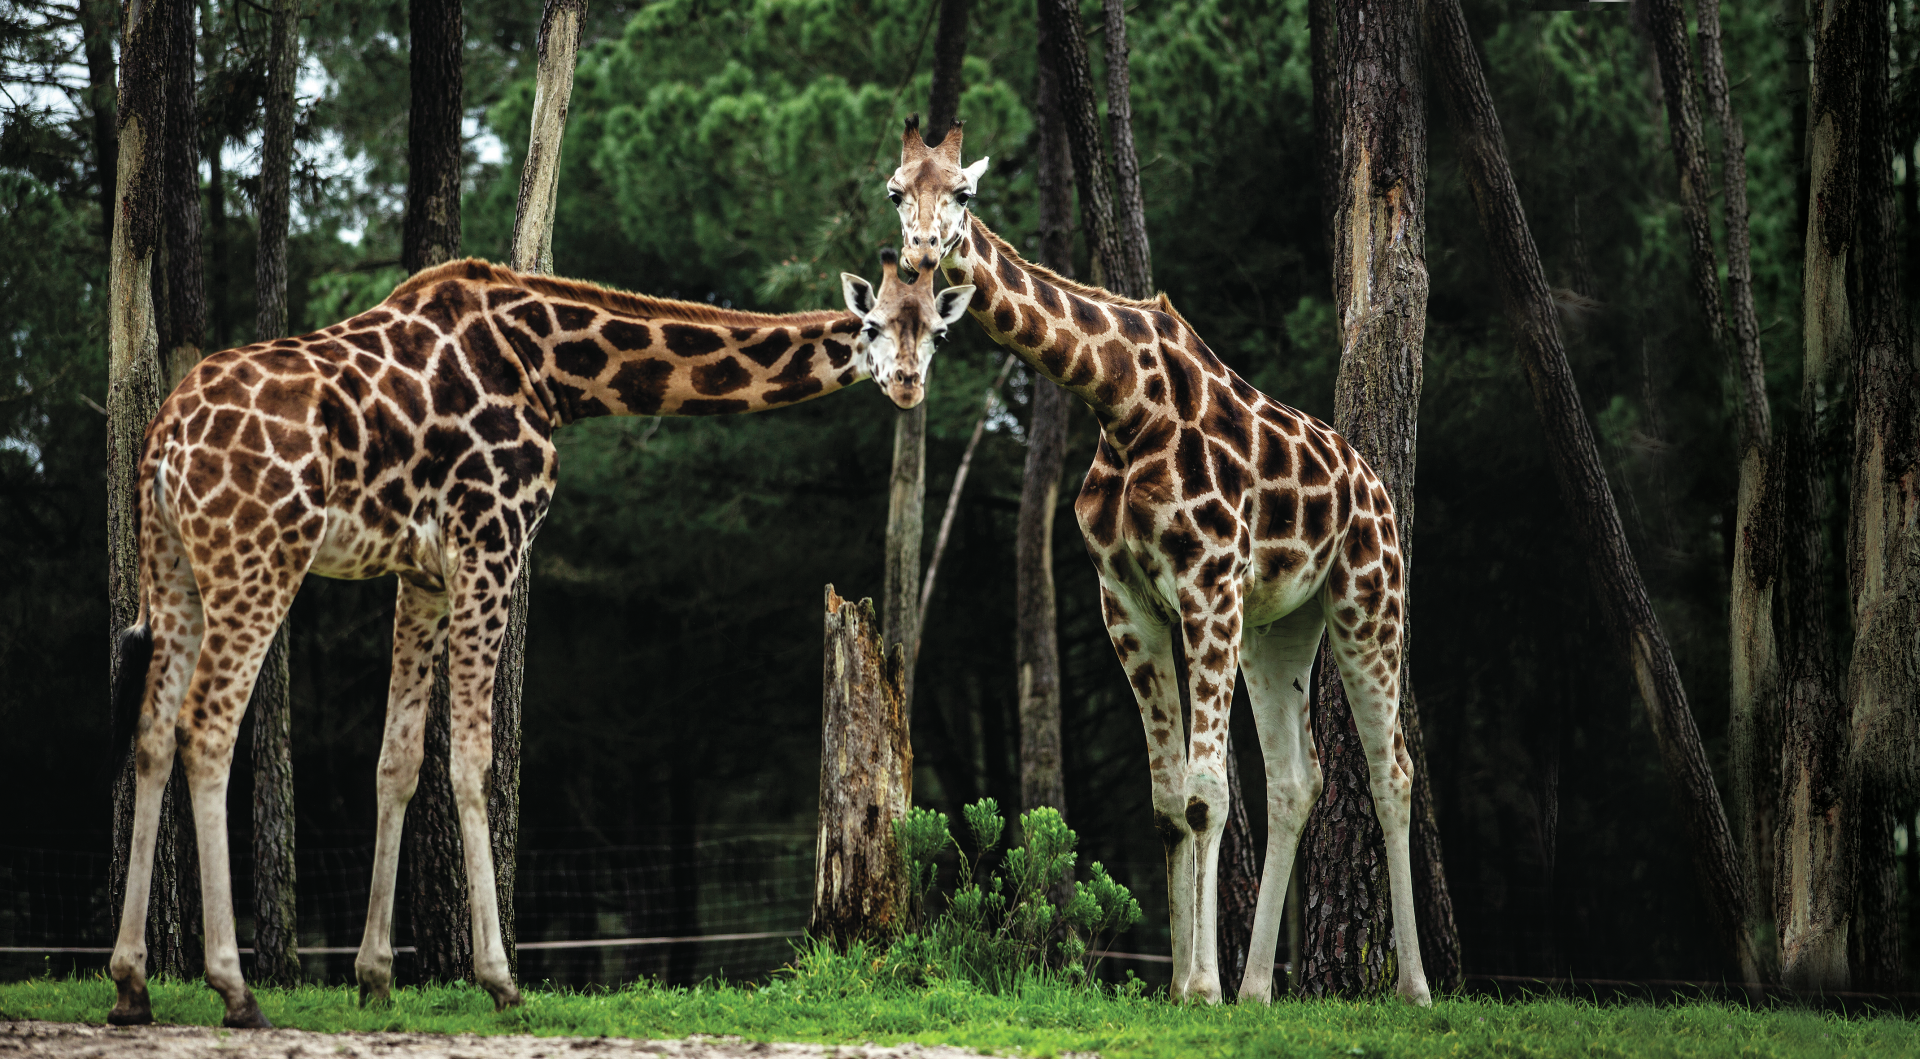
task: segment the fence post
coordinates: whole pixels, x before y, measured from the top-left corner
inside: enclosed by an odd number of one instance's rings
[[[892,925],[903,906],[902,883],[894,847],[893,824],[911,804],[912,753],[902,688],[904,657],[902,645],[881,646],[876,614],[870,598],[851,605],[826,586],[822,748],[815,893],[809,933],[843,947],[850,941],[883,935]]]

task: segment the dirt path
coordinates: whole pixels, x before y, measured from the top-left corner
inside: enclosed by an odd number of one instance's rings
[[[606,1038],[360,1033],[327,1034],[288,1029],[223,1031],[204,1027],[153,1026],[130,1029],[35,1021],[0,1022],[0,1057],[32,1055],[77,1059],[330,1059],[335,1056],[362,1059],[653,1059],[774,1059],[972,1059],[982,1054],[950,1047],[907,1044],[892,1046],[751,1043],[736,1037],[697,1037],[664,1041]]]

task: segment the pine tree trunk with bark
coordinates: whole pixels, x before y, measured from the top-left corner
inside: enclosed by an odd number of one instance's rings
[[[247,707],[253,719],[252,763],[254,783],[252,854],[255,913],[255,980],[267,985],[292,986],[300,980],[296,891],[294,791],[291,746],[289,635],[287,620],[283,620],[273,639]],[[294,120],[294,80],[298,64],[298,27],[295,0],[275,0],[269,33],[260,174],[257,197],[259,232],[256,260],[256,299],[255,342],[287,335],[287,255]]]
[[[1884,8],[1863,4],[1859,147],[1859,211],[1853,269],[1855,337],[1851,387],[1853,410],[1845,561],[1854,639],[1844,685],[1848,797],[1856,802],[1855,899],[1850,959],[1854,984],[1869,989],[1894,989],[1904,985],[1893,839],[1896,798],[1915,790],[1920,776],[1920,517],[1920,376],[1903,298],[1892,162],[1895,116],[1889,81],[1889,26]]]
[[[1475,48],[1457,0],[1429,0],[1426,10],[1427,41],[1437,89],[1458,132],[1463,163],[1500,282],[1507,315],[1534,398],[1560,490],[1585,553],[1594,592],[1643,701],[1693,854],[1695,866],[1728,972],[1754,982],[1757,971],[1751,940],[1746,935],[1749,896],[1741,863],[1674,660],[1627,542],[1614,499],[1560,339],[1556,313],[1505,153],[1503,137]]]
[[[163,155],[163,199],[165,234],[164,267],[166,297],[160,344],[162,362],[166,368],[165,391],[169,392],[200,358],[205,341],[206,299],[198,163],[199,121],[195,79],[197,5],[181,2],[170,9],[168,61],[174,75],[168,80],[168,100]]]
[[[458,0],[409,0],[411,54],[407,200],[401,260],[412,273],[457,258],[460,252],[460,208],[464,24]],[[439,659],[426,718],[424,756],[415,795],[408,808],[404,843],[410,881],[410,919],[420,977],[428,981],[454,981],[472,977],[471,932],[462,845],[450,782],[449,739],[450,707],[445,652]]]
[[[1334,221],[1338,208],[1342,155],[1341,132],[1341,106],[1338,75],[1338,35],[1334,0],[1307,0],[1310,40],[1310,60],[1317,182],[1321,200],[1322,234],[1330,253],[1332,248]]]
[[[179,0],[153,0],[128,7],[121,33],[120,78],[115,109],[116,145],[109,282],[108,503],[110,645],[138,620],[138,471],[145,433],[167,389],[156,314],[154,275],[165,232],[164,160],[173,58],[171,43]],[[177,758],[162,801],[146,930],[148,973],[190,978],[199,974],[202,957],[196,845],[182,766]],[[110,907],[119,908],[126,888],[127,856],[132,831],[133,769],[130,754],[121,761],[114,787],[113,858],[109,881]],[[117,677],[118,653],[110,647],[109,687]]]
[[[1723,135],[1729,297],[1723,313],[1709,214],[1710,178],[1704,130],[1695,101],[1692,65],[1680,0],[1650,0],[1646,11],[1664,88],[1695,291],[1713,346],[1728,356],[1741,408],[1739,485],[1734,533],[1729,617],[1731,808],[1745,875],[1755,889],[1745,930],[1754,943],[1759,975],[1771,978],[1777,961],[1766,920],[1771,908],[1773,808],[1777,781],[1779,671],[1773,624],[1774,571],[1771,553],[1756,554],[1756,547],[1771,531],[1755,523],[1773,509],[1766,496],[1771,423],[1752,289],[1743,129],[1732,105],[1720,40],[1718,0],[1701,0],[1699,34],[1706,97]]]
[[[1402,560],[1411,582],[1414,464],[1428,280],[1424,244],[1427,163],[1424,83],[1417,4],[1411,0],[1358,0],[1340,7],[1338,76],[1343,122],[1341,177],[1334,229],[1335,303],[1341,319],[1343,352],[1336,384],[1334,426],[1380,476],[1392,499]],[[1321,749],[1326,790],[1310,817],[1302,841],[1308,895],[1303,991],[1316,996],[1366,996],[1386,991],[1394,981],[1391,905],[1384,837],[1374,810],[1367,760],[1330,652],[1323,641],[1313,714],[1316,741]],[[1410,695],[1399,704],[1403,717],[1412,713]]]
[[[79,11],[83,53],[88,70],[88,88],[85,96],[92,126],[94,159],[98,182],[98,202],[101,213],[103,244],[111,247],[117,189],[117,158],[116,85],[113,40],[117,17],[117,5],[111,0],[81,0]]]

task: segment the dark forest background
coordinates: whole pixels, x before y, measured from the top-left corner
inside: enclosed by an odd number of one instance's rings
[[[752,418],[590,420],[561,432],[561,487],[535,552],[524,705],[523,845],[576,846],[810,827],[818,786],[821,590],[879,595],[893,414],[878,390],[866,388]],[[1419,454],[1412,664],[1466,967],[1471,972],[1688,979],[1716,974],[1710,930],[1645,714],[1603,627],[1559,497],[1445,118],[1434,114],[1427,239],[1431,286]],[[924,0],[593,2],[567,130],[553,253],[557,272],[631,289],[775,312],[838,305],[838,271],[876,273],[875,252],[898,237],[881,185],[897,158],[899,121],[928,98],[934,4]],[[1727,604],[1736,472],[1734,394],[1688,292],[1686,245],[1655,57],[1628,9],[1539,13],[1528,2],[1468,2],[1529,220],[1562,303],[1570,353],[1634,545],[1725,791]],[[0,5],[8,93],[0,149],[0,764],[1,846],[105,848],[108,840],[105,529],[105,246],[83,66],[69,4]],[[1268,394],[1327,419],[1339,353],[1316,175],[1305,0],[1170,0],[1132,12],[1134,121],[1157,281],[1227,363]],[[407,17],[404,2],[316,4],[303,21],[289,314],[295,331],[325,326],[381,299],[398,280],[406,156]],[[949,812],[984,793],[1018,806],[1013,553],[1030,382],[1020,370],[975,459],[924,631],[915,705],[916,799]],[[1163,872],[1134,700],[1108,645],[1073,518],[1055,519],[1069,823],[1148,908],[1143,926],[1115,947],[1165,952]],[[300,841],[371,830],[393,585],[313,580],[292,612],[293,747]],[[1765,2],[1724,7],[1728,72],[1747,135],[1756,297],[1772,393],[1799,393],[1803,98],[1795,94],[1798,4]],[[248,3],[202,4],[202,157],[220,150],[224,228],[207,242],[211,347],[252,340],[252,209],[266,17]],[[532,102],[537,3],[467,2],[465,252],[504,259]],[[1028,0],[974,0],[965,70],[966,157],[993,156],[974,209],[1035,257],[1034,17]],[[929,519],[935,519],[1001,353],[964,324],[937,357],[929,403]],[[1063,508],[1092,456],[1097,428],[1082,408],[1072,418]],[[1896,837],[1908,909],[1920,867],[1909,808]],[[1899,159],[1906,237],[1919,235],[1912,152]],[[1247,717],[1239,767],[1254,806],[1264,783]],[[1920,15],[1899,3],[1898,56],[1920,46]],[[1913,96],[1915,70],[1896,58],[1896,98]],[[232,798],[249,797],[242,754]]]

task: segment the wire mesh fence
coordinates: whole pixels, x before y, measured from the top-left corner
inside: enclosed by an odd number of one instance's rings
[[[683,841],[644,836],[630,843],[582,846],[562,844],[571,836],[534,836],[518,856],[515,910],[521,981],[571,985],[614,984],[646,975],[683,983],[718,975],[737,980],[762,977],[791,958],[793,941],[806,926],[812,895],[814,844],[810,831],[730,835]],[[117,909],[109,907],[109,857],[103,840],[92,848],[0,847],[0,978],[103,968],[117,927]],[[332,835],[302,844],[297,853],[297,896],[303,974],[314,981],[351,980],[353,957],[364,927],[372,867],[372,835]],[[406,866],[403,860],[395,918],[396,972],[404,981],[413,978]],[[233,883],[243,967],[252,935],[250,874],[236,856]]]

